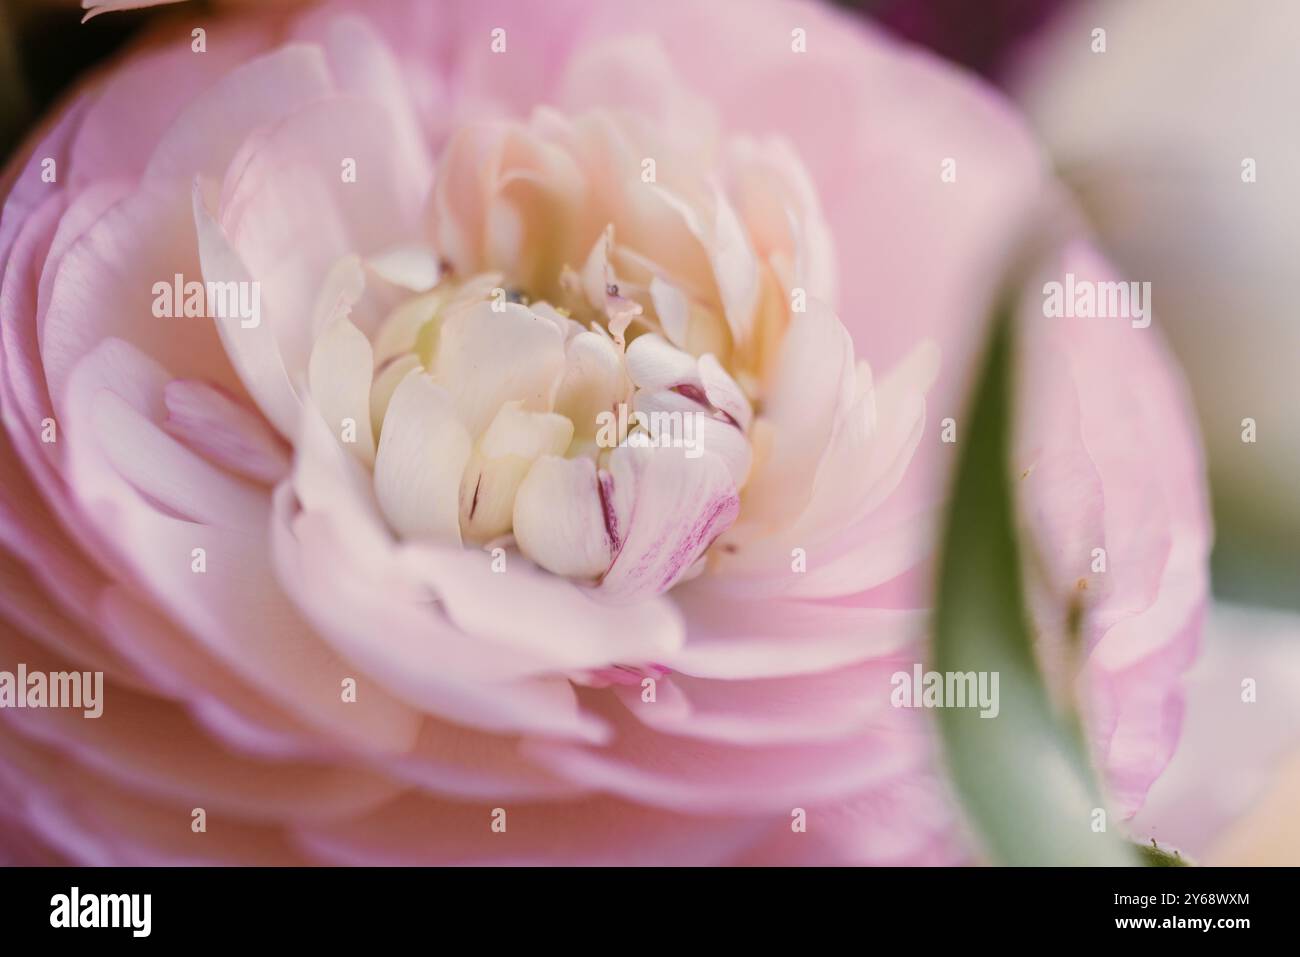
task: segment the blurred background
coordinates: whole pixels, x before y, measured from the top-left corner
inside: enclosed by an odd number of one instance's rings
[[[1293,286],[1300,267],[1300,0],[838,0],[844,10],[985,77],[1019,104],[1119,270],[1153,283],[1156,319],[1182,363],[1194,396],[1208,458],[1216,528],[1212,575],[1215,598],[1200,659],[1188,677],[1188,709],[1180,749],[1131,827],[1136,840],[1153,838],[1204,864],[1300,864],[1300,559],[1300,301]],[[102,61],[168,8],[113,13],[71,30],[80,13],[76,0],[0,0],[0,153],[7,157],[82,72]],[[1243,704],[1240,684],[1247,677],[1257,682],[1258,701]],[[1242,441],[1247,418],[1255,423],[1255,442]]]

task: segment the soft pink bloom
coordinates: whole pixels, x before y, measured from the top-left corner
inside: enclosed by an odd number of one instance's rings
[[[937,497],[956,447],[940,442],[940,419],[957,418],[1007,255],[1050,189],[1039,153],[1008,106],[976,82],[817,6],[779,3],[353,3],[207,23],[207,53],[191,53],[189,32],[162,34],[90,85],[41,135],[13,179],[1,230],[4,438],[0,525],[4,662],[107,673],[103,717],[56,710],[0,711],[0,804],[14,857],[99,863],[206,862],[949,863],[974,854],[938,773],[928,715],[889,707],[890,674],[924,658]],[[1025,295],[1022,429],[1015,464],[1033,550],[1035,613],[1050,662],[1071,602],[1086,607],[1085,710],[1116,809],[1131,815],[1171,753],[1180,719],[1179,676],[1196,649],[1208,535],[1198,453],[1180,386],[1155,332],[1117,320],[1047,320],[1033,287]],[[258,311],[215,320],[155,315],[175,276],[258,289]],[[1081,241],[1046,268],[1106,280],[1106,265]],[[599,432],[619,409],[653,414],[646,444]],[[939,177],[944,158],[958,159],[957,183]],[[1107,549],[1108,571],[1091,573],[1094,548]],[[195,807],[207,811],[207,834],[189,828]],[[492,832],[493,808],[507,811],[507,833]]]

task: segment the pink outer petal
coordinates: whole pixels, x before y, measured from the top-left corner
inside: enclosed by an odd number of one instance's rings
[[[55,466],[62,447],[41,440],[45,419],[54,417],[46,386],[46,378],[40,360],[34,316],[37,308],[37,289],[42,261],[55,237],[58,216],[65,209],[62,197],[53,196],[29,218],[16,236],[5,266],[3,287],[0,291],[0,342],[3,346],[4,375],[0,377],[3,401],[0,405],[9,439],[27,470],[45,485],[47,496],[57,499],[62,490]]]
[[[106,337],[115,336],[130,342],[178,377],[205,378],[233,391],[241,390],[209,320],[189,318],[154,318],[152,282],[177,273],[196,278],[202,275],[198,264],[189,192],[147,187],[109,210],[71,246],[58,268],[41,334],[41,354],[56,412],[63,415],[62,398],[72,367]]]
[[[105,391],[134,404],[138,412],[160,415],[163,373],[125,343],[108,341],[88,356],[75,373],[68,393],[69,480],[86,515],[113,546],[116,573],[133,575],[139,586],[239,676],[308,720],[349,741],[395,751],[408,746],[415,732],[416,715],[359,674],[357,703],[342,702],[339,683],[356,670],[329,652],[302,622],[274,581],[265,530],[186,522],[164,514],[132,488],[110,463],[91,424],[93,411]],[[208,568],[200,579],[192,570],[195,548],[203,548]],[[275,642],[265,640],[269,628],[278,636]]]
[[[257,788],[257,775],[246,778],[228,773],[237,757],[225,751],[215,752],[216,745],[206,736],[196,737],[196,730],[172,702],[151,696],[151,689],[143,688],[139,675],[128,675],[125,681],[119,679],[120,667],[111,667],[107,669],[97,717],[87,718],[78,710],[42,709],[5,712],[10,724],[21,735],[48,744],[130,786],[150,792],[201,787],[194,797],[205,795],[218,802],[247,800],[245,782]],[[29,669],[50,672],[89,669],[98,664],[92,656],[63,657],[62,652],[77,649],[40,647],[13,633],[0,632],[0,660],[25,663]],[[207,779],[209,765],[221,775],[218,779]],[[372,788],[379,782],[373,779],[359,782]],[[243,811],[256,816],[257,809],[245,807]],[[279,783],[289,787],[291,775]],[[267,774],[274,772],[274,765],[266,765]],[[166,742],[151,739],[164,734]]]
[[[889,707],[890,677],[896,671],[911,668],[915,656],[875,659],[850,667],[814,675],[745,681],[718,681],[677,675],[657,681],[655,701],[647,701],[641,683],[620,686],[614,691],[631,713],[650,728],[665,734],[744,746],[840,740],[865,730],[871,723],[883,719]]]
[[[307,726],[291,717],[267,696],[260,694],[209,654],[149,603],[132,596],[124,586],[114,585],[104,589],[95,605],[106,642],[134,667],[137,675],[149,682],[153,694],[185,704],[193,720],[218,740],[239,752],[265,758],[301,759],[324,754],[337,754],[338,747],[318,740]]]
[[[289,463],[286,447],[269,428],[264,419],[230,395],[204,383],[191,380],[174,380],[165,387],[164,400],[167,410],[166,431],[210,461],[238,475],[272,485],[288,471]]]
[[[4,804],[31,832],[76,864],[93,866],[114,865],[158,866],[206,863],[223,864],[305,864],[311,861],[290,845],[282,828],[252,825],[228,818],[213,820],[213,839],[191,830],[193,804],[155,800],[119,786],[112,780],[72,762],[52,760],[50,754],[13,735],[0,736],[0,793],[15,796]]]
[[[4,195],[4,214],[0,221],[0,260],[8,261],[8,257],[19,232],[27,226],[28,218],[53,195],[62,193],[43,180],[44,162],[53,158],[57,165],[66,163],[72,141],[88,108],[88,98],[75,99],[62,113],[50,116],[35,132],[28,144],[11,158],[0,175],[0,194]]]
[[[327,642],[358,662],[391,693],[416,708],[470,727],[499,732],[530,732],[595,741],[604,737],[600,723],[579,709],[570,684],[559,677],[512,680],[504,669],[489,677],[484,671],[488,648],[466,648],[474,639],[447,624],[427,597],[418,602],[383,581],[341,573],[349,565],[347,545],[319,515],[300,516],[290,524],[284,516],[289,490],[286,485],[277,494],[276,560],[287,589]],[[474,679],[463,674],[477,651],[480,674]],[[376,632],[385,635],[384,642],[374,642]]]
[[[675,591],[673,596],[690,628],[690,640],[676,653],[657,659],[673,670],[699,677],[730,679],[776,678],[828,671],[919,646],[928,628],[928,613],[923,611],[834,605],[827,603],[789,600],[755,601],[734,598],[709,587],[707,579],[699,579]]]
[[[840,801],[924,767],[928,760],[928,717],[914,710],[889,708],[871,730],[831,743],[777,744],[743,748],[657,733],[634,719],[622,706],[610,705],[607,696],[591,693],[589,706],[613,725],[618,736],[610,746],[599,749],[548,742],[525,742],[522,753],[558,774],[627,799],[682,812],[702,814],[763,814],[811,804]]]
[[[391,121],[399,157],[396,164],[412,183],[428,183],[432,177],[432,156],[425,140],[425,130],[419,117],[415,99],[437,85],[436,78],[426,76],[419,84],[410,84],[402,74],[402,67],[372,21],[365,15],[332,16],[326,13],[317,19],[309,12],[291,27],[294,38],[320,44],[327,59],[334,86],[341,92],[363,97],[383,108]]]
[[[107,678],[136,690],[149,690],[148,680],[134,673],[127,663],[102,642],[91,626],[71,618],[60,602],[45,590],[31,572],[14,557],[0,549],[0,631],[13,630],[13,640],[36,645],[47,653],[77,664],[81,668],[104,672]]]
[[[7,435],[0,435],[0,546],[21,559],[30,575],[69,616],[82,625],[93,623],[93,615],[88,611],[94,595],[104,582],[104,575],[78,547],[61,525],[55,513],[23,470]]]
[[[416,744],[409,754],[375,758],[369,764],[396,780],[410,784],[412,788],[453,800],[536,801],[568,799],[583,796],[588,790],[581,785],[556,776],[525,760],[519,752],[519,737],[486,734],[430,718],[425,721]]]
[[[753,844],[770,825],[769,821],[724,815],[680,815],[609,797],[553,803],[494,802],[452,803],[407,796],[366,817],[345,824],[305,829],[298,835],[300,845],[324,861],[337,864],[438,865],[563,865],[573,866],[712,865],[727,863]],[[505,833],[492,832],[493,810],[499,808],[505,812]]]
[[[87,107],[71,146],[66,175],[59,178],[75,191],[93,182],[118,178],[135,179],[140,175],[159,141],[168,128],[191,103],[224,77],[232,66],[264,49],[271,39],[264,30],[207,23],[209,52],[197,56],[191,49],[187,34],[183,41],[167,29],[146,37],[135,53],[96,79],[86,97]],[[208,135],[212,140],[221,132],[213,128]],[[260,105],[248,104],[246,108],[260,109]]]
[[[828,599],[859,594],[891,582],[918,566],[933,550],[937,523],[934,511],[928,510],[899,520],[892,526],[882,527],[879,517],[872,517],[847,528],[841,528],[839,534],[820,544],[793,533],[787,535],[785,551],[774,550],[766,568],[745,576],[735,574],[725,565],[714,586],[721,592],[734,596],[749,596],[754,600],[769,597]],[[793,567],[795,549],[801,550],[806,568],[796,573]]]
[[[91,557],[102,553],[102,543],[77,520],[76,512],[57,467],[63,444],[41,442],[45,419],[53,417],[37,353],[35,329],[31,317],[37,306],[36,290],[39,258],[53,238],[54,220],[46,215],[62,209],[61,197],[54,196],[27,222],[11,248],[0,298],[0,330],[3,334],[4,375],[0,375],[0,400],[6,431],[0,438],[0,543],[22,557],[44,589],[79,625],[94,629],[93,598],[105,579]],[[55,421],[56,437],[62,434],[62,424]]]
[[[498,115],[524,116],[538,102],[554,101],[553,93],[563,65],[580,49],[585,28],[597,6],[590,0],[553,0],[544,6],[501,0],[458,0],[433,6],[418,0],[388,4],[352,1],[325,6],[318,15],[323,19],[340,8],[365,12],[395,52],[416,97],[421,123],[436,143],[444,140],[450,130],[467,119]],[[506,30],[507,55],[492,52],[492,30]]]
[[[767,837],[736,863],[744,865],[807,866],[951,866],[969,862],[968,837],[960,820],[956,817],[952,800],[942,783],[924,774],[874,790],[843,804],[805,808],[806,832],[794,832],[788,818],[770,829]]]
[[[658,661],[680,648],[684,637],[681,619],[671,601],[659,597],[621,606],[600,601],[593,590],[546,573],[521,556],[507,552],[507,573],[493,572],[491,555],[485,552],[478,561],[466,561],[464,552],[418,548],[408,551],[408,569],[440,599],[449,618],[468,633],[507,650],[525,666],[572,673],[593,670],[626,661]],[[565,642],[554,641],[557,627],[565,630]]]
[[[182,188],[198,176],[219,177],[235,159],[245,139],[260,128],[294,114],[333,89],[322,50],[313,46],[288,44],[229,69],[211,87],[189,101],[159,139],[142,176],[142,181],[171,180]]]
[[[4,713],[7,727],[21,737],[41,744],[135,792],[205,807],[213,814],[229,814],[251,822],[283,822],[308,819],[327,820],[362,813],[403,790],[386,777],[338,764],[316,765],[278,761],[262,763],[224,751],[169,704],[137,696],[121,688],[106,686],[104,713],[91,721],[74,711],[46,709]],[[38,658],[29,667],[46,667]]]

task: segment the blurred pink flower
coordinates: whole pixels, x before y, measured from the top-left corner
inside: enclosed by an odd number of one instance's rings
[[[411,0],[206,21],[206,52],[193,52],[189,32],[161,34],[84,89],[15,166],[1,230],[4,437],[0,527],[4,661],[106,672],[103,717],[56,710],[0,711],[0,790],[12,856],[96,863],[222,862],[948,863],[973,853],[938,777],[925,714],[889,708],[890,674],[923,659],[935,505],[953,446],[940,441],[939,419],[957,415],[1006,256],[1050,189],[1038,152],[1007,105],[975,82],[818,7],[787,4],[416,3]],[[1195,651],[1207,542],[1199,459],[1179,383],[1154,332],[1109,320],[1045,320],[1038,289],[1026,292],[1024,412],[1017,461],[1045,659],[1061,648],[1067,607],[1086,608],[1086,707],[1097,755],[1122,813],[1135,811],[1178,736],[1181,672]],[[1106,266],[1081,242],[1048,267],[1106,280]]]

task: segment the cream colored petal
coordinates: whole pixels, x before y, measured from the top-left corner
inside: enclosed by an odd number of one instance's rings
[[[385,415],[393,395],[401,381],[414,371],[423,369],[419,360],[414,354],[407,354],[395,359],[382,369],[374,379],[370,395],[370,415],[373,432],[376,436],[380,434]]]
[[[652,392],[669,389],[685,384],[700,386],[695,359],[656,334],[651,333],[637,337],[627,348],[626,361],[628,373],[638,387]]]
[[[710,258],[728,324],[737,343],[747,343],[752,328],[759,287],[757,262],[744,228],[732,207],[720,191],[715,195],[716,207],[712,240],[708,244]]]
[[[316,341],[309,361],[308,376],[310,393],[317,407],[335,435],[362,462],[368,466],[374,463],[375,448],[370,411],[373,358],[369,340],[346,318],[338,318],[329,325]]]
[[[566,348],[566,369],[556,397],[555,410],[573,422],[575,436],[584,440],[592,439],[597,432],[599,415],[605,412],[615,413],[619,403],[626,402],[631,392],[631,383],[624,368],[620,350],[607,336],[591,332],[581,332],[569,341]]]
[[[767,395],[762,417],[754,423],[756,432],[761,423],[766,438],[755,438],[763,452],[746,488],[745,521],[772,528],[790,523],[807,507],[817,471],[838,426],[857,398],[853,345],[848,333],[831,310],[814,299],[805,313],[794,313]]]
[[[315,300],[311,321],[312,334],[318,338],[338,320],[348,317],[364,292],[365,286],[365,275],[358,257],[349,254],[335,262],[328,272]]]
[[[650,284],[650,293],[657,317],[664,332],[670,342],[679,348],[685,348],[690,320],[690,305],[685,295],[679,288],[655,275]]]
[[[459,493],[462,476],[472,448],[470,437],[456,415],[451,395],[423,374],[415,373],[404,378],[392,396],[384,421],[374,471],[375,493],[381,509],[393,529],[405,536],[460,544]]]
[[[464,473],[460,488],[460,522],[463,538],[468,541],[486,542],[510,531],[516,491],[538,456],[560,454],[568,447],[573,435],[573,424],[562,415],[525,411],[516,401],[502,407],[478,444]]]
[[[632,288],[622,289],[623,282],[616,276],[611,260],[614,250],[613,226],[608,226],[591,250],[582,270],[581,277],[583,293],[590,304],[603,312],[606,317],[610,334],[621,344],[624,340],[624,334],[629,325],[643,313],[642,307],[633,297]]]
[[[486,302],[465,309],[448,318],[442,327],[435,364],[437,381],[446,387],[457,411],[471,435],[480,436],[504,403],[519,400],[527,410],[550,411],[564,365],[564,344],[562,335],[552,322],[535,316],[526,306],[506,302],[501,312]]]
[[[655,447],[680,449],[683,456],[689,460],[698,459],[706,453],[716,455],[724,461],[737,489],[745,485],[752,463],[752,453],[750,443],[744,433],[736,426],[711,412],[692,399],[670,391],[651,393],[640,391],[635,395],[634,408],[646,415],[645,429]]]
[[[416,350],[422,338],[422,332],[429,323],[435,320],[439,306],[445,298],[441,292],[433,292],[408,299],[390,312],[380,327],[374,342],[375,363],[382,365],[397,356]],[[423,359],[432,360],[431,353]],[[436,337],[430,343],[436,346]]]
[[[596,468],[590,458],[567,459],[545,455],[536,461],[519,487],[514,506],[514,535],[521,551],[540,566],[556,574],[578,578],[596,578],[608,568],[611,556]]]
[[[390,248],[366,260],[366,266],[379,277],[387,282],[415,292],[423,293],[432,290],[439,280],[441,271],[437,254],[431,247],[423,245],[403,245]]]

